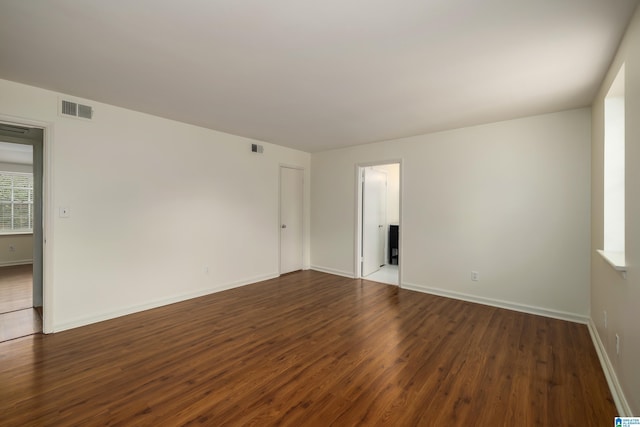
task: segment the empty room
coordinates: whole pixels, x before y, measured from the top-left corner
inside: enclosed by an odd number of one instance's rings
[[[257,426],[608,425],[640,415],[640,332],[636,313],[640,300],[640,159],[640,13],[639,0],[455,0],[267,2],[0,0],[0,308],[0,365],[0,425],[253,425]]]

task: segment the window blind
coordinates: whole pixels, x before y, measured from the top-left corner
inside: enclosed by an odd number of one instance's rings
[[[32,232],[33,228],[33,175],[26,173],[4,172],[0,171],[0,233],[21,232]]]

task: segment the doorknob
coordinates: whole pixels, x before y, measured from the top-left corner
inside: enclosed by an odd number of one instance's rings
[[[286,229],[287,228],[286,224],[282,224],[281,227],[282,229]]]

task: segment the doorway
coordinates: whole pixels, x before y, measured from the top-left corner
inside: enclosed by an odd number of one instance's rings
[[[0,341],[11,339],[42,332],[43,316],[43,198],[43,129],[34,127],[4,123],[0,123]]]
[[[303,269],[303,207],[304,185],[304,170],[296,168],[280,166],[280,220],[279,224],[280,230],[280,274],[285,274]]]
[[[356,228],[358,232],[356,248],[358,252],[356,265],[357,277],[388,284],[398,285],[400,281],[400,258],[399,241],[400,219],[400,161],[379,164],[358,166],[358,223]]]

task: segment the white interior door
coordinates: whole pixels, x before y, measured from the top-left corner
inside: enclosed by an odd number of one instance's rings
[[[303,170],[284,167],[280,167],[280,274],[283,274],[303,269],[303,191],[304,179]]]
[[[385,246],[386,218],[386,188],[387,180],[386,173],[368,167],[363,169],[362,216],[362,276],[366,276],[380,269],[385,262],[384,250]]]

